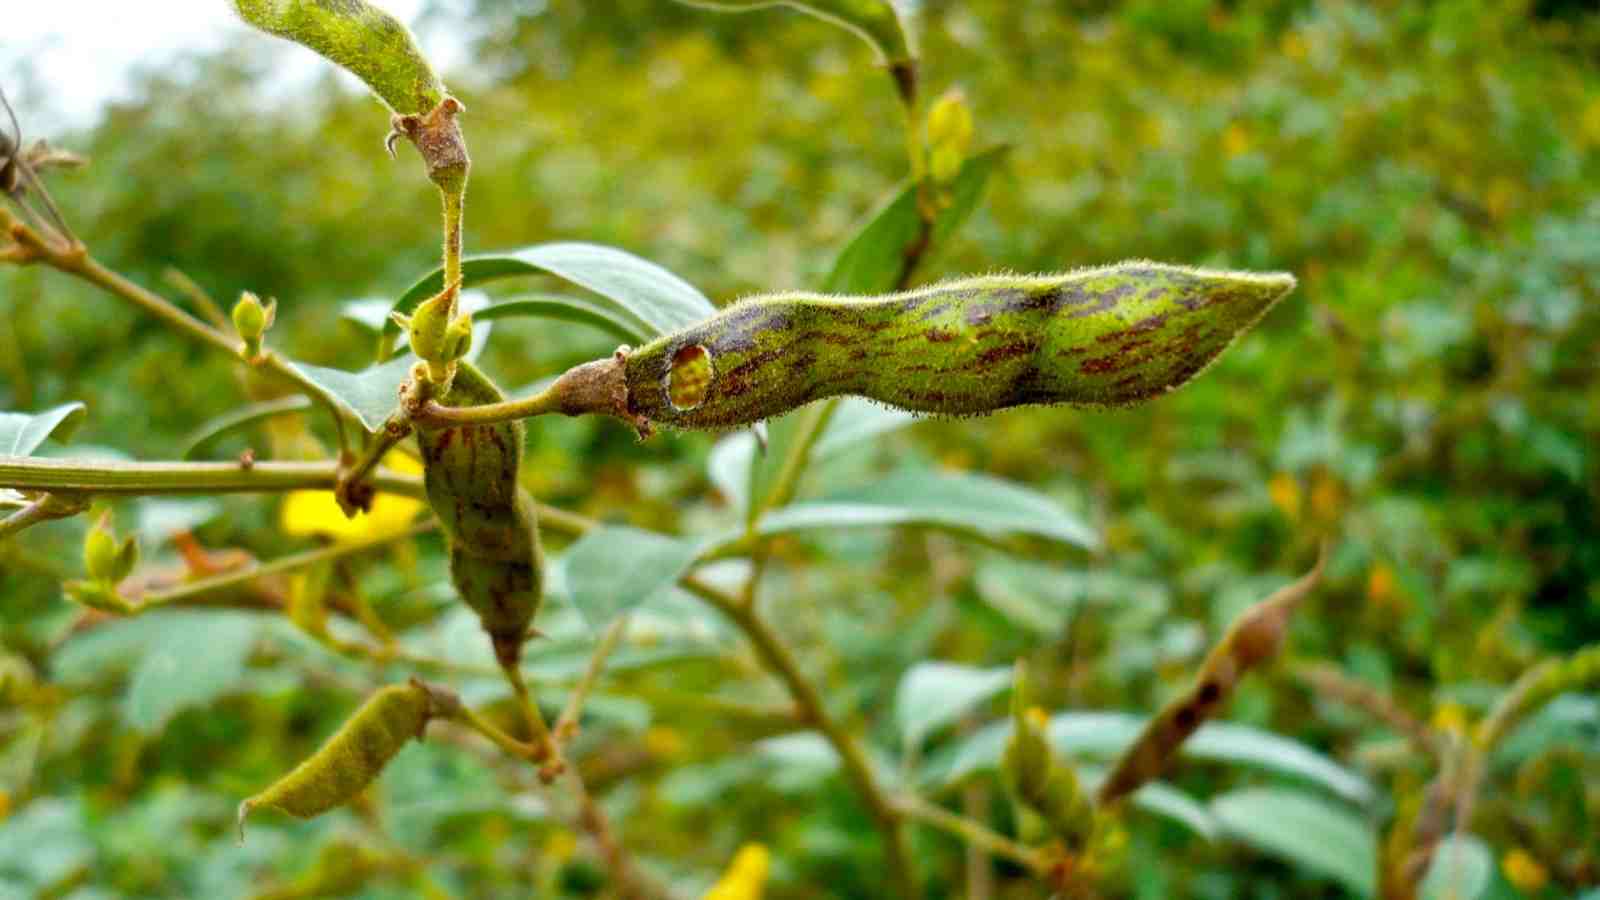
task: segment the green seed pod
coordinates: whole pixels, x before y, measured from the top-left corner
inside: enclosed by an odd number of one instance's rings
[[[233,6],[245,22],[265,32],[294,41],[314,51],[358,76],[396,113],[420,115],[429,112],[443,100],[446,89],[423,56],[408,29],[394,17],[364,0],[232,0]]]
[[[1208,654],[1191,689],[1166,704],[1149,722],[1121,757],[1098,792],[1101,805],[1113,803],[1161,774],[1182,745],[1206,721],[1216,714],[1244,675],[1274,658],[1282,648],[1293,612],[1321,580],[1328,550],[1323,546],[1313,570],[1243,612]]]
[[[241,803],[238,813],[239,828],[251,811],[259,807],[273,808],[302,819],[311,818],[350,802],[371,783],[410,738],[420,738],[430,715],[430,694],[420,683],[386,686],[366,701],[322,747],[279,781]]]
[[[424,464],[424,481],[429,501],[449,539],[452,578],[462,597],[478,614],[502,665],[515,665],[540,603],[542,584],[542,558],[533,499],[517,484],[525,439],[520,421],[420,430],[417,435]],[[442,406],[472,406],[503,401],[504,394],[472,364],[462,361],[448,392],[437,399]]]
[[[687,5],[726,12],[741,12],[780,6],[788,6],[832,22],[852,31],[872,45],[883,62],[891,64],[913,60],[917,57],[914,39],[909,22],[905,21],[895,4],[889,0],[679,0]]]
[[[1202,270],[1143,261],[1052,276],[1034,277],[992,276],[953,281],[905,294],[866,298],[796,294],[756,297],[738,303],[701,322],[659,338],[627,355],[625,376],[630,414],[668,427],[714,429],[749,425],[825,397],[854,394],[914,412],[973,416],[1025,404],[1130,405],[1159,395],[1190,381],[1295,285],[1292,276]]]
[[[1021,660],[1016,664],[1011,705],[1013,729],[1002,755],[1001,766],[1002,781],[1014,802],[1035,815],[1072,850],[1084,847],[1094,831],[1094,812],[1070,763],[1056,755],[1048,740],[1048,721],[1041,710],[1029,705],[1025,667]]]

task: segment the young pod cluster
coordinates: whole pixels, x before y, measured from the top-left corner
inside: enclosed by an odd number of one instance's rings
[[[1016,666],[1011,705],[1013,729],[1002,755],[1001,774],[1007,791],[1019,808],[1036,817],[1071,850],[1078,851],[1085,847],[1092,835],[1095,821],[1093,807],[1081,787],[1075,771],[1069,763],[1056,755],[1048,740],[1048,721],[1041,710],[1029,705],[1024,664],[1019,661]]]
[[[1324,547],[1313,570],[1243,612],[1208,654],[1192,687],[1168,703],[1149,721],[1131,746],[1122,754],[1109,777],[1100,787],[1098,798],[1101,805],[1113,803],[1161,774],[1186,740],[1206,721],[1216,714],[1244,675],[1277,656],[1283,645],[1293,611],[1320,581],[1327,556]]]
[[[462,598],[475,610],[491,640],[501,666],[515,666],[541,600],[542,560],[534,502],[517,481],[525,443],[522,423],[515,421],[481,425],[465,425],[418,431],[418,442],[423,460],[427,498],[448,538],[452,579]],[[482,371],[463,359],[458,365],[448,391],[435,398],[443,406],[469,406],[500,402],[505,396]]]
[[[781,294],[744,300],[701,322],[659,338],[626,355],[628,414],[656,424],[689,429],[720,429],[752,424],[828,396],[857,395],[910,411],[950,415],[978,415],[1027,404],[1130,405],[1159,395],[1191,380],[1295,286],[1293,276],[1206,270],[1143,261],[1052,276],[991,276],[952,281],[908,293],[875,297]]]
[[[306,820],[350,802],[377,777],[409,739],[421,737],[435,704],[428,689],[418,682],[384,687],[365,702],[320,749],[277,782],[241,803],[238,814],[240,828],[251,811],[264,806]]]

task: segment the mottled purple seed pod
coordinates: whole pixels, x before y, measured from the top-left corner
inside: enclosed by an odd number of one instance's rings
[[[1150,399],[1190,381],[1296,285],[1293,276],[1209,270],[1146,262],[1132,262],[1052,276],[992,276],[955,280],[908,293],[874,297],[848,297],[793,293],[750,298],[629,353],[626,362],[629,414],[656,424],[685,429],[720,429],[752,424],[828,396],[857,395],[910,411],[949,415],[979,415],[1029,403],[1119,407]]]

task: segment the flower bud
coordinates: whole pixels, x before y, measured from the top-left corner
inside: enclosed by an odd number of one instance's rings
[[[966,159],[974,134],[973,118],[964,94],[959,88],[953,88],[940,97],[929,111],[926,124],[930,173],[936,181],[942,184],[948,183],[956,177]]]
[[[86,535],[84,546],[84,563],[90,577],[96,581],[113,586],[126,578],[138,563],[139,550],[136,536],[132,535],[119,542],[110,524],[110,512],[103,514]]]
[[[257,296],[249,291],[244,291],[232,311],[232,320],[237,333],[244,342],[242,354],[247,360],[253,360],[261,355],[261,340],[266,331],[271,328],[275,320],[276,300],[271,298],[264,306]]]

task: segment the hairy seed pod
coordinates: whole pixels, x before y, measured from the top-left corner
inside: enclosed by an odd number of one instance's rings
[[[714,429],[749,425],[828,396],[858,395],[910,411],[972,416],[1026,404],[1128,405],[1160,395],[1192,379],[1295,286],[1293,276],[1202,270],[1143,261],[1052,276],[1026,277],[991,276],[952,281],[910,293],[862,298],[791,293],[751,298],[629,353],[625,365],[630,414],[668,427]]]
[[[409,30],[394,17],[364,0],[232,0],[233,6],[245,22],[265,32],[299,43],[360,77],[397,114],[423,115],[438,106],[445,97],[445,88],[419,50]]]
[[[372,782],[409,739],[420,737],[430,715],[430,696],[428,690],[416,682],[385,687],[368,699],[322,747],[288,774],[263,791],[243,801],[238,812],[239,827],[252,810],[267,806],[306,820],[350,802]]]
[[[1192,687],[1185,693],[1169,702],[1149,721],[1131,746],[1123,753],[1099,791],[1100,804],[1111,804],[1160,775],[1182,745],[1205,721],[1215,716],[1244,675],[1277,656],[1284,643],[1292,613],[1320,581],[1327,557],[1325,544],[1312,571],[1244,611],[1207,655]]]
[[[542,560],[534,502],[517,482],[525,438],[521,422],[492,423],[418,431],[427,497],[449,540],[452,580],[464,600],[477,612],[503,666],[515,665],[541,600]],[[461,360],[449,391],[437,399],[444,406],[471,406],[503,401],[504,394],[474,365]]]

